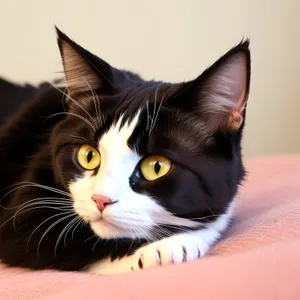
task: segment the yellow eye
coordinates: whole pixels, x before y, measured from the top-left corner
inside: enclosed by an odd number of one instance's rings
[[[95,169],[100,165],[101,161],[101,157],[99,152],[93,147],[89,145],[83,145],[79,150],[77,156],[78,163],[85,169],[89,170],[93,170]]]
[[[140,170],[142,174],[146,180],[151,181],[155,180],[167,174],[171,168],[171,164],[170,160],[165,157],[160,155],[155,155],[157,156],[150,156],[143,160],[140,166]]]

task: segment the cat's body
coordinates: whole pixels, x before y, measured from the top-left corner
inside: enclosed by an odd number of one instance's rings
[[[233,201],[244,174],[240,147],[250,75],[250,60],[248,43],[240,44],[194,81],[178,84],[145,81],[135,74],[115,69],[83,49],[59,32],[59,44],[63,59],[69,97],[65,100],[61,92],[49,84],[23,89],[0,81],[0,87],[6,86],[6,94],[0,89],[0,120],[5,124],[0,127],[0,204],[0,259],[9,265],[38,269],[52,268],[62,270],[88,270],[99,273],[115,273],[137,270],[159,264],[181,263],[202,257],[221,236],[228,226],[233,214]],[[9,106],[5,104],[3,94],[9,95]],[[17,98],[8,89],[19,92]],[[25,104],[19,109],[20,102]]]

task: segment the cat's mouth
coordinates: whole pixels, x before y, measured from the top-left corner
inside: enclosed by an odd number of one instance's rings
[[[147,215],[135,209],[130,209],[125,210],[121,208],[112,210],[108,208],[101,213],[93,207],[89,209],[85,208],[80,205],[75,205],[75,210],[79,216],[84,219],[84,220],[94,232],[97,235],[101,238],[134,238],[138,236],[143,238],[143,234],[149,233],[149,229],[154,225],[152,219]]]
[[[90,225],[91,228],[95,233],[97,235],[101,238],[104,239],[114,238],[129,237],[128,234],[122,227],[116,226],[116,224],[112,224],[102,219],[99,219],[101,220],[91,222]]]
[[[100,224],[104,225],[108,225],[116,228],[120,230],[124,230],[124,227],[120,226],[122,225],[117,226],[119,225],[114,222],[110,222],[109,219],[101,217],[97,222]]]
[[[89,225],[94,232],[101,238],[105,239],[110,238],[133,238],[140,237],[142,238],[144,234],[148,233],[148,228],[143,223],[134,221],[123,217],[117,218],[112,218],[109,216],[103,216],[103,215],[98,218],[89,221]]]

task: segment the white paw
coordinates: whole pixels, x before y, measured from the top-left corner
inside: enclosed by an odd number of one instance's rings
[[[131,268],[132,271],[137,271],[148,268],[161,265],[162,266],[173,264],[180,264],[185,262],[192,261],[198,259],[204,255],[207,251],[207,246],[201,238],[193,236],[178,235],[166,238],[143,247],[137,250],[133,256],[133,264]]]

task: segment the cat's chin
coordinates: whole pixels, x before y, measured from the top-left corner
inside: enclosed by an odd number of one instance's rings
[[[130,233],[123,230],[125,229],[121,228],[109,223],[105,220],[102,218],[96,221],[93,221],[89,223],[91,228],[95,233],[97,235],[101,238],[103,239],[116,238],[127,238],[131,237]]]

